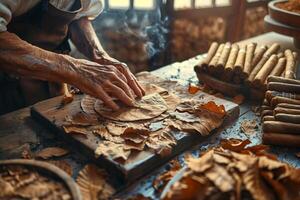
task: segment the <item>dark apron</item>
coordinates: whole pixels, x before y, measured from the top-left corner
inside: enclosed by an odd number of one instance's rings
[[[52,5],[47,0],[43,0],[29,11],[23,15],[13,18],[7,27],[8,31],[17,35],[22,39],[33,45],[37,46],[43,49],[58,53],[67,54],[71,51],[68,42],[68,26],[74,19],[76,15],[82,8],[81,2],[80,0],[76,0],[70,11],[64,11],[57,8]],[[37,102],[54,96],[61,95],[66,87],[60,83],[51,83],[44,81],[22,78],[16,78],[0,72],[0,114],[8,112]]]

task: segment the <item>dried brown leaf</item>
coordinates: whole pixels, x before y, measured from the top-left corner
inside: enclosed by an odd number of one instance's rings
[[[245,149],[246,146],[251,143],[250,140],[246,139],[248,140],[231,139],[225,139],[221,141],[221,146],[222,148],[230,150],[235,152],[239,152]]]
[[[255,119],[251,120],[245,120],[242,122],[240,127],[242,132],[249,135],[254,134],[257,130],[258,126]]]
[[[130,154],[130,150],[125,150],[124,148],[124,144],[117,144],[113,142],[109,141],[102,141],[98,146],[95,151],[95,156],[97,157],[101,156],[101,155],[113,160],[120,158],[124,159],[122,160],[127,160]]]
[[[71,166],[67,161],[63,160],[49,160],[46,162],[48,162],[56,166],[64,171],[69,175],[71,176],[73,175],[73,171]]]
[[[45,148],[37,152],[35,155],[36,158],[48,159],[52,157],[60,157],[65,155],[69,153],[69,151],[65,149],[58,147],[47,147],[49,148]]]
[[[97,114],[95,110],[94,109],[94,105],[97,99],[88,95],[85,95],[82,99],[80,103],[82,111],[89,115],[93,115],[96,116]]]
[[[73,94],[68,92],[66,92],[63,97],[61,103],[63,105],[65,105],[71,103],[74,99]]]
[[[88,164],[80,171],[76,181],[79,187],[84,200],[106,200],[110,198],[115,192],[115,190],[107,181],[107,176],[105,172],[94,165],[90,164]]]
[[[66,126],[72,125],[79,126],[85,126],[98,125],[99,123],[99,122],[96,116],[92,115],[89,115],[83,112],[79,112],[74,115],[70,117],[71,116],[66,116],[65,120],[66,122]]]
[[[71,125],[72,126],[65,126],[61,127],[63,128],[65,133],[70,134],[77,134],[85,136],[89,134],[90,133],[92,132],[90,131],[84,127],[80,127]]]
[[[178,112],[174,111],[176,112],[172,112],[171,111],[170,116],[175,118],[181,121],[186,122],[192,123],[193,122],[199,122],[200,119],[196,116],[195,115],[188,112]]]
[[[134,106],[130,107],[123,105],[120,104],[120,109],[114,112],[110,109],[104,106],[101,102],[97,101],[95,105],[95,109],[97,113],[101,115],[102,117],[116,121],[121,121],[125,122],[136,121],[153,119],[153,118],[157,117],[163,113],[168,109],[167,105],[163,98],[157,93],[155,93],[143,97],[142,99],[136,101]]]
[[[233,102],[239,105],[243,103],[245,99],[246,98],[242,95],[238,95],[234,97],[233,98]]]
[[[175,138],[169,133],[165,130],[160,130],[150,134],[146,141],[146,143],[147,147],[153,150],[158,154],[162,156],[166,156],[170,154],[174,145],[177,143]]]
[[[95,134],[99,135],[99,136],[105,140],[106,140],[116,143],[124,143],[125,140],[119,136],[114,136],[109,132],[105,126],[98,126],[94,128],[93,128],[92,132]]]

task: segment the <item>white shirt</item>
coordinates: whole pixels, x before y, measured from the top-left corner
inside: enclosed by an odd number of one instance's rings
[[[40,2],[42,0],[0,0],[0,32],[3,32],[7,30],[7,26],[13,17],[15,17],[24,14]],[[102,9],[102,4],[100,0],[82,0],[82,10],[76,15],[75,19],[78,19],[82,17],[88,17],[91,21],[95,18],[101,13]],[[50,3],[57,8],[65,11],[69,10],[75,1],[76,0],[49,0],[49,4]]]

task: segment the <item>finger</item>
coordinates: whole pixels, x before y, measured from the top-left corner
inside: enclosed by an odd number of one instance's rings
[[[135,98],[132,90],[128,85],[127,83],[120,79],[121,78],[116,77],[115,80],[113,80],[110,82],[114,85],[116,85],[122,89],[123,89],[123,90],[133,101],[134,99]]]
[[[109,107],[114,110],[118,110],[119,108],[119,107],[113,100],[103,89],[101,86],[96,87],[99,88],[96,90],[98,90],[97,94],[99,94],[98,97],[100,99],[104,102],[104,104],[108,106]]]
[[[134,105],[133,103],[133,99],[128,96],[123,90],[115,85],[114,85],[109,81],[108,81],[104,84],[106,84],[106,88],[107,86],[110,90],[110,93],[116,97],[124,103],[129,106],[133,106]]]
[[[143,96],[143,92],[142,91],[138,85],[134,78],[134,75],[132,74],[129,75],[130,77],[128,81],[128,85],[132,88],[136,95],[140,98]]]
[[[135,77],[135,80],[134,80],[141,91],[144,96],[145,94],[145,90],[144,89],[137,80]]]
[[[123,81],[127,82],[127,79],[125,75],[124,74],[124,68],[128,67],[125,65],[123,65],[119,63],[117,65],[116,63],[116,67],[117,71],[116,69],[117,74]]]

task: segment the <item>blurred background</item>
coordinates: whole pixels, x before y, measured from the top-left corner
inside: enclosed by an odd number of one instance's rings
[[[102,0],[104,9],[101,15],[92,22],[105,50],[112,56],[121,61],[126,62],[134,73],[145,70],[153,70],[170,63],[184,60],[206,52],[211,42],[216,41],[220,42],[229,41],[234,42],[264,33],[264,17],[267,13],[268,0]]]

